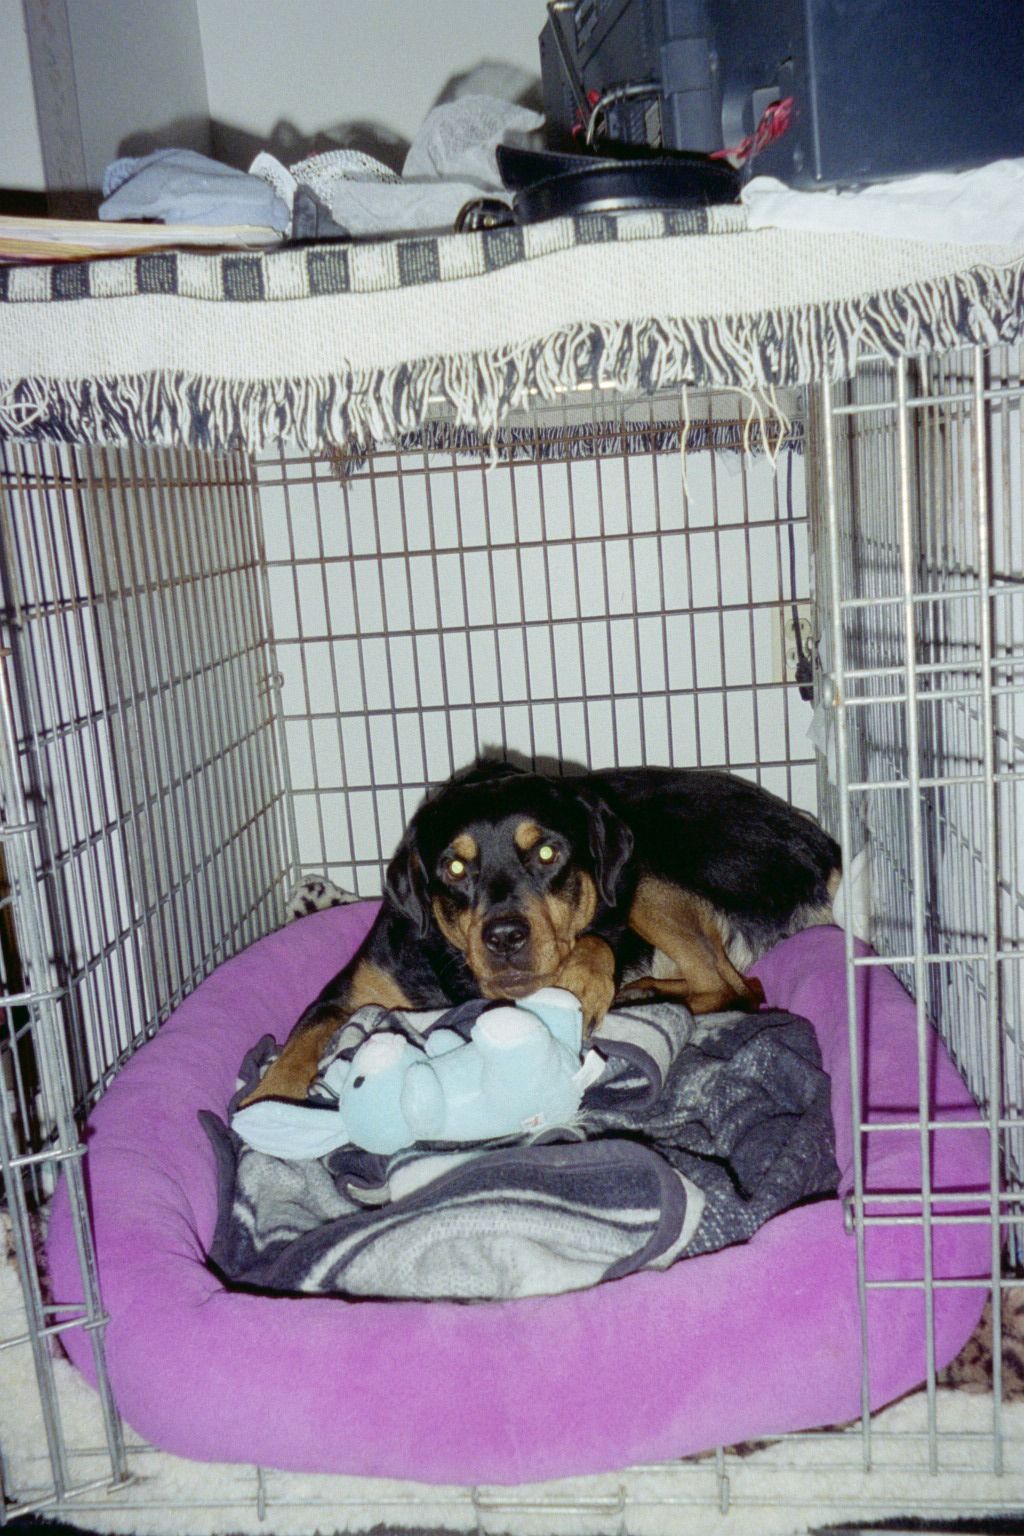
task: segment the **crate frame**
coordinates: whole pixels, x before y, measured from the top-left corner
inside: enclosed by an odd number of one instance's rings
[[[977,571],[955,600],[976,610],[979,656],[976,688],[963,683],[964,666],[947,668],[978,710],[983,751],[979,775],[983,807],[977,850],[981,863],[985,942],[980,948],[949,953],[936,949],[936,928],[928,929],[921,900],[890,916],[879,930],[883,951],[879,959],[900,969],[917,997],[921,1065],[929,1009],[937,1002],[933,978],[943,969],[979,965],[984,973],[983,1014],[966,1041],[949,1040],[976,1096],[985,1104],[992,1154],[986,1218],[992,1228],[992,1269],[978,1284],[989,1292],[998,1324],[1001,1294],[1014,1280],[1001,1260],[1005,1234],[1019,1244],[1022,1117],[1019,1094],[1004,1102],[1006,1086],[1021,1057],[1021,1021],[1014,1013],[1006,1030],[1000,1016],[1000,999],[1012,993],[1004,978],[1022,958],[1019,926],[1007,912],[1007,897],[1000,885],[1001,840],[997,814],[1000,783],[1011,810],[1017,811],[1023,773],[1011,757],[1000,758],[996,745],[1000,728],[1012,747],[1017,720],[1013,679],[1024,664],[1020,657],[1022,627],[1017,609],[1020,578],[1002,583],[993,578],[993,518],[997,511],[1005,522],[1020,505],[1019,463],[1010,428],[1015,425],[1018,444],[1023,391],[1018,357],[1009,349],[975,350],[949,359],[866,363],[853,381],[823,384],[810,393],[809,435],[815,472],[812,527],[818,588],[797,593],[794,565],[788,592],[780,564],[777,607],[813,597],[818,618],[817,635],[820,652],[815,678],[820,721],[834,744],[834,770],[828,772],[829,742],[818,758],[819,805],[847,851],[863,841],[863,822],[854,809],[860,797],[905,790],[909,808],[909,859],[917,891],[923,891],[928,841],[922,802],[929,792],[947,790],[955,797],[962,775],[935,784],[921,769],[921,681],[929,664],[922,662],[921,612],[939,613],[941,602],[921,589],[921,571],[943,551],[928,545],[924,486],[947,494],[946,509],[961,510],[961,493],[973,521]],[[271,481],[265,464],[236,463],[230,489],[217,483],[214,469],[205,490],[253,533],[243,561],[251,576],[245,592],[257,606],[264,632],[254,640],[248,652],[265,706],[259,720],[261,762],[276,769],[280,789],[260,809],[279,852],[275,870],[256,901],[243,902],[223,943],[207,943],[196,964],[179,948],[180,974],[173,986],[144,965],[145,950],[173,949],[180,924],[158,894],[142,902],[147,940],[134,945],[136,989],[130,996],[144,996],[150,1004],[142,1028],[116,1037],[82,1057],[81,1030],[75,1027],[74,1006],[86,975],[55,976],[50,962],[52,922],[43,898],[54,904],[53,887],[60,884],[60,863],[50,852],[53,839],[37,811],[38,755],[49,739],[32,726],[31,715],[45,719],[45,698],[34,699],[18,668],[25,647],[15,631],[25,623],[25,602],[4,598],[9,629],[0,696],[5,734],[4,819],[0,840],[6,862],[9,894],[4,897],[6,911],[17,926],[17,946],[8,949],[3,1004],[8,1034],[7,1062],[13,1063],[13,1094],[4,1095],[0,1163],[9,1192],[15,1255],[28,1308],[26,1333],[2,1343],[30,1348],[44,1410],[52,1484],[37,1496],[17,1495],[8,1506],[7,1517],[37,1509],[73,1514],[97,1495],[103,1508],[118,1509],[118,1491],[130,1485],[132,1458],[146,1454],[134,1446],[130,1457],[102,1367],[103,1314],[97,1287],[81,1178],[81,1118],[115,1071],[160,1024],[177,1001],[221,958],[273,923],[270,903],[281,900],[289,881],[317,865],[303,858],[295,812],[295,790],[287,791],[295,766],[289,762],[287,680],[279,662],[285,643],[279,635],[271,644],[274,570],[296,565],[294,558],[273,559],[254,532],[253,505]],[[109,1469],[100,1479],[74,1480],[63,1444],[50,1341],[66,1325],[91,1329],[102,1384],[100,1400]],[[41,1202],[58,1166],[65,1167],[76,1208],[87,1300],[85,1319],[70,1324],[45,1300],[35,1255],[34,1207]],[[502,1513],[585,1514],[612,1528],[627,1529],[631,1512],[643,1508],[643,1496],[622,1486],[588,1494],[517,1497],[479,1489],[465,1491],[465,1510],[481,1529]],[[650,432],[674,430],[692,453],[703,406],[710,431],[720,422],[743,429],[743,414],[732,397],[726,407],[676,396],[663,417],[651,403],[626,402],[619,417],[621,441],[608,457],[630,458],[628,412],[639,409],[639,425]],[[898,511],[888,554],[895,563],[878,566],[879,590],[849,592],[849,580],[860,555],[852,512],[854,496],[867,486]],[[678,1492],[658,1491],[657,1508],[706,1508],[727,1511],[732,1485],[751,1480],[734,1455],[720,1447],[706,1465],[673,1468],[672,1476],[681,1479]],[[876,759],[869,763],[866,780],[853,770],[862,762],[859,721],[873,710],[904,709],[906,730],[904,779],[885,779]],[[1000,1488],[1007,1442],[1016,1440],[1005,1420],[1000,1398],[999,1351],[995,1351],[992,1423],[984,1443],[993,1480],[980,1494],[954,1507],[970,1510],[1014,1507]],[[950,1508],[949,1469],[942,1463],[951,1438],[942,1431],[934,1356],[930,1352],[925,1394],[924,1462],[936,1488],[935,1507]],[[930,1197],[927,1114],[919,1106],[918,1119],[908,1122],[921,1136],[924,1175],[920,1222],[924,1254],[926,1327],[930,1346],[931,1246],[934,1223],[944,1218]],[[869,1286],[865,1278],[864,1253],[872,1225],[892,1220],[865,1189],[859,1157],[850,1215],[852,1237],[858,1246],[863,1317]],[[106,658],[108,673],[122,671],[121,699],[142,698],[153,681],[132,672],[129,619],[122,614],[122,628],[109,624]],[[376,498],[381,472],[378,465],[392,455],[400,478],[404,459],[421,457],[424,472],[437,472],[436,455],[422,445],[399,445],[367,460],[368,467],[344,465],[346,498],[363,475]],[[84,454],[85,470],[71,477],[76,517],[83,517],[83,500],[111,481],[114,456],[106,449]],[[121,600],[127,615],[134,588],[117,559],[105,562],[93,547],[93,570],[103,568],[103,591],[110,613]],[[888,1433],[879,1431],[865,1409],[861,1420],[859,1459],[865,1474],[865,1507],[870,1507],[870,1470]],[[377,857],[351,863],[359,892],[369,894],[386,858],[386,826],[376,819]],[[608,401],[563,404],[560,416],[563,425],[589,426],[594,440]],[[870,643],[879,647],[872,667],[854,666],[857,619],[881,615],[883,620]],[[182,516],[196,511],[205,471],[197,455],[187,473],[179,455]],[[255,1468],[251,1508],[261,1520],[274,1505],[275,1475]],[[396,808],[405,816],[432,775],[425,771],[421,779],[395,780]],[[128,451],[136,509],[145,502],[149,480],[138,449]],[[174,863],[170,848],[140,853],[139,826],[127,820],[139,866]],[[310,460],[310,486],[337,490],[338,466]],[[21,1045],[28,1036],[37,1052],[39,1084],[18,1076]],[[846,923],[846,959],[849,994],[857,967],[879,962],[855,954],[852,917]],[[40,1095],[39,1123],[46,1127],[43,1146],[27,1148],[24,1129],[33,1118],[29,1098]],[[131,756],[126,742],[144,739],[141,726],[132,737],[130,711],[119,706],[111,715],[122,734],[122,760]],[[76,612],[76,593],[42,600],[36,618]],[[961,432],[954,470],[940,471],[928,456],[947,451],[954,430]],[[1000,457],[1001,491],[993,490],[992,422],[1002,412],[1005,418],[995,457]],[[880,441],[873,446],[865,434],[854,440],[851,470],[851,425],[872,421],[880,425]],[[153,807],[161,795],[148,786],[141,794],[127,794],[134,810]],[[57,494],[58,473],[39,468],[38,480],[44,494]],[[397,1499],[395,1508],[423,1510],[423,1490]],[[993,610],[1001,604],[1012,611],[1012,623],[994,632]],[[338,1507],[335,1491],[322,1504],[302,1497],[297,1503],[312,1510]],[[74,550],[51,561],[66,574],[75,569]],[[830,1443],[825,1435],[801,1438],[801,1448],[815,1440],[824,1447],[822,1465],[827,1467]],[[629,516],[622,547],[633,548],[638,534]],[[1010,725],[999,714],[998,687],[1007,693]],[[27,490],[13,471],[14,497],[25,507]],[[883,859],[891,895],[898,858]],[[780,463],[793,464],[792,452],[784,459],[777,434],[769,441]],[[685,455],[680,458],[684,503],[690,499]],[[902,663],[887,660],[894,638],[902,643]],[[512,475],[516,451],[510,438],[504,467]],[[436,538],[432,534],[428,555],[436,563],[442,548]],[[1019,558],[1019,551],[1004,528],[1004,551]],[[866,1131],[859,1117],[855,1085],[853,1112],[858,1118],[857,1147]],[[18,543],[10,520],[4,528],[8,549]],[[665,1469],[649,1469],[638,1478],[655,1483]],[[364,558],[379,563],[384,553],[379,542]],[[543,486],[542,458],[535,448],[534,472]],[[447,722],[448,755],[454,759],[456,738]],[[200,576],[205,552],[197,547],[193,564]],[[487,458],[481,455],[477,469],[486,487]],[[1016,843],[1009,852],[1014,873],[1018,869]],[[921,1077],[921,1105],[927,1104],[927,1082]],[[717,565],[721,571],[719,528],[715,537]],[[865,1334],[864,1375],[865,1405],[868,1362]],[[67,450],[51,449],[55,466]],[[333,867],[324,841],[322,865]],[[1011,904],[1020,900],[1005,880]],[[1006,681],[983,686],[1000,672]],[[561,756],[564,742],[558,735],[555,755]],[[531,756],[547,757],[531,742]],[[30,449],[41,467],[43,450]],[[288,485],[283,454],[281,484]],[[787,517],[779,514],[775,520],[780,531]],[[312,561],[325,562],[322,546]],[[738,765],[757,772],[758,762]],[[790,692],[792,685],[781,681],[775,686]],[[550,568],[545,567],[551,607]],[[353,1508],[360,1509],[358,1490],[353,1496]],[[794,762],[787,734],[788,765]],[[224,642],[219,661],[232,648]],[[1014,1264],[1020,1251],[1010,1244]],[[638,593],[634,568],[631,592]],[[589,445],[599,460],[599,443]],[[314,797],[324,788],[314,780]],[[492,565],[492,606],[496,599]],[[408,552],[408,525],[402,514]],[[461,580],[467,592],[464,560]],[[66,912],[60,919],[69,932]]]

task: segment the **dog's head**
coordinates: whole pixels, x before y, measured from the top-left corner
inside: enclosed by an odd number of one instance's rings
[[[554,980],[578,938],[600,911],[615,906],[632,846],[631,831],[585,783],[521,772],[507,765],[483,763],[453,778],[416,812],[387,872],[387,896],[425,938],[432,924],[461,952],[486,997],[521,997]]]

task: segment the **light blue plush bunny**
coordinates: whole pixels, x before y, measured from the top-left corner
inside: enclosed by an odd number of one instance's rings
[[[323,1084],[338,1097],[336,1110],[264,1099],[235,1113],[230,1124],[237,1134],[254,1149],[280,1158],[313,1159],[349,1143],[387,1155],[418,1141],[471,1143],[536,1130],[573,1119],[585,1088],[601,1073],[601,1061],[591,1052],[581,1066],[582,1010],[576,997],[561,988],[544,988],[517,1003],[488,1008],[474,1024],[469,1041],[443,1025],[430,1030],[418,1043],[395,1031],[374,1031],[349,1061],[336,1059],[323,1075]]]

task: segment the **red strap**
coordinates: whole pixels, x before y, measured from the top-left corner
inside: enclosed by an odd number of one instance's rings
[[[769,104],[765,110],[755,131],[736,146],[712,152],[710,158],[731,158],[741,164],[753,158],[769,144],[783,135],[791,125],[795,98],[790,96]]]

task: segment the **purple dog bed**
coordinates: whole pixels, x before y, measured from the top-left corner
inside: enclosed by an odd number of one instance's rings
[[[213,1153],[195,1118],[202,1107],[223,1115],[242,1055],[265,1031],[280,1035],[366,933],[376,908],[364,904],[326,911],[272,935],[217,970],[117,1077],[92,1116],[87,1167],[102,1293],[110,1319],[105,1342],[114,1396],[126,1420],[153,1444],[186,1458],[449,1483],[534,1481],[674,1458],[738,1440],[842,1422],[860,1413],[861,1349],[854,1238],[844,1230],[841,1202],[823,1200],[770,1220],[747,1244],[562,1296],[479,1304],[268,1297],[227,1292],[203,1262],[218,1213]],[[770,1001],[814,1022],[832,1085],[842,1191],[852,1186],[849,1070],[842,934],[818,927],[783,942],[755,968]],[[916,1114],[918,1074],[915,1007],[892,974],[880,967],[858,971],[862,1062],[873,1121]],[[926,1376],[923,1290],[910,1287],[869,1292],[871,1404],[880,1408]],[[937,1190],[984,1191],[988,1178],[987,1132],[973,1128],[933,1132],[933,1185]],[[919,1134],[894,1130],[865,1137],[869,1189],[919,1190]],[[989,1228],[983,1221],[934,1227],[934,1271],[937,1278],[983,1277],[990,1262]],[[868,1278],[921,1281],[923,1233],[914,1223],[868,1229]],[[983,1289],[952,1286],[934,1292],[935,1348],[940,1366],[956,1355],[979,1319]],[[82,1292],[64,1185],[55,1196],[49,1241],[54,1297],[72,1303]],[[977,1111],[940,1042],[929,1037],[932,1114],[936,1119],[977,1119]],[[73,1362],[94,1381],[88,1336],[76,1329],[62,1336]]]

